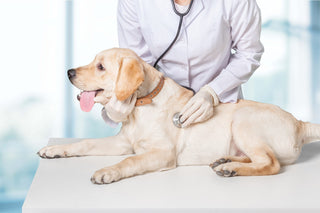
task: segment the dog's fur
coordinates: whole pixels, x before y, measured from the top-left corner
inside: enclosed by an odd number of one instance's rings
[[[273,105],[244,100],[240,100],[237,104],[220,104],[214,108],[214,116],[209,120],[180,129],[173,125],[172,120],[174,113],[179,112],[192,96],[192,92],[180,86],[169,78],[165,78],[165,82],[162,90],[153,100],[151,104],[135,107],[129,116],[127,121],[123,122],[121,130],[118,135],[100,139],[86,139],[74,144],[47,146],[39,151],[40,157],[47,158],[98,155],[116,155],[137,154],[127,158],[115,165],[101,169],[95,172],[91,180],[98,184],[109,183],[125,178],[150,172],[172,169],[182,165],[208,165],[213,162],[212,167],[221,176],[273,175],[279,173],[280,165],[292,164],[298,157],[304,144],[315,141],[320,139],[320,125],[298,121],[290,114]],[[88,91],[104,89],[97,94],[97,99],[104,97],[106,102],[114,92],[118,100],[125,100],[135,92],[139,98],[145,96],[156,87],[163,74],[159,72],[140,58],[131,50],[115,48],[101,52],[97,55],[93,62],[86,66],[77,68],[76,75],[71,81],[77,88]],[[104,69],[99,69],[101,63]]]

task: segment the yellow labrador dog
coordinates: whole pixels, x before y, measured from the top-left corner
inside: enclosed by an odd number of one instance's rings
[[[270,175],[279,173],[280,165],[292,164],[298,157],[303,145],[320,139],[320,125],[304,122],[297,120],[290,114],[273,105],[241,100],[236,104],[220,104],[214,108],[214,117],[202,123],[194,124],[186,128],[178,128],[172,124],[172,118],[175,113],[179,112],[192,96],[192,92],[182,87],[169,78],[164,78],[162,74],[141,59],[132,50],[115,48],[99,53],[89,65],[69,70],[69,77],[74,86],[91,94],[97,98],[105,98],[105,103],[114,93],[118,100],[126,100],[136,92],[138,99],[136,105],[126,121],[122,123],[122,128],[118,135],[100,139],[86,139],[74,144],[47,146],[39,151],[40,157],[47,158],[99,155],[119,155],[136,154],[125,159],[118,164],[100,169],[93,174],[91,181],[97,184],[106,184],[125,178],[150,172],[172,169],[184,165],[210,165],[218,175],[229,177],[233,176]]]

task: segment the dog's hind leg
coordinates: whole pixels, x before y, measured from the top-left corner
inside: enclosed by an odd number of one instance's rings
[[[251,163],[237,162],[226,162],[219,165],[213,168],[216,173],[221,176],[231,177],[236,175],[243,176],[249,176],[270,175],[277,174],[280,169],[280,164],[273,152],[269,147],[265,145],[259,148],[251,148],[251,151],[247,150],[246,154],[250,157]]]
[[[270,145],[272,142],[282,140],[281,133],[275,134],[279,128],[283,127],[283,121],[278,119],[277,109],[264,110],[263,112],[257,107],[248,106],[237,110],[233,116],[231,127],[232,131],[232,139],[238,149],[249,158],[236,158],[241,162],[226,162],[219,165],[215,165],[214,170],[219,175],[228,177],[237,175],[242,176],[253,176],[277,174],[280,170],[280,164]],[[290,121],[286,126],[287,130],[290,126]],[[261,122],[263,121],[269,121],[267,122]]]
[[[225,156],[217,160],[211,164],[209,166],[213,169],[218,166],[222,164],[228,163],[230,162],[234,162],[249,163],[251,162],[250,158],[249,158],[246,156]]]

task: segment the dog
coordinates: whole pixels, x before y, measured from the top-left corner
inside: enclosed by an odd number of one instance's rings
[[[193,95],[191,91],[179,85],[171,79],[166,77],[144,61],[129,49],[114,48],[100,52],[89,65],[69,70],[68,75],[73,85],[81,90],[93,92],[96,101],[105,104],[114,94],[120,102],[129,99],[134,93],[138,97],[136,105],[127,120],[123,122],[120,132],[114,136],[98,139],[85,139],[77,143],[44,147],[38,153],[40,157],[45,158],[102,155],[121,155],[134,154],[115,165],[103,168],[95,172],[91,178],[92,182],[96,184],[106,184],[126,178],[150,172],[167,170],[186,165],[210,165],[217,174],[224,177],[270,175],[277,174],[281,166],[294,163],[300,155],[302,146],[308,143],[320,140],[320,125],[297,120],[289,113],[276,106],[247,100],[239,100],[236,104],[230,103],[221,103],[214,108],[214,114],[212,118],[185,128],[178,128],[172,123],[172,118],[175,113],[180,112],[183,107]],[[157,88],[157,95],[154,89]],[[151,97],[154,91],[155,96]]]

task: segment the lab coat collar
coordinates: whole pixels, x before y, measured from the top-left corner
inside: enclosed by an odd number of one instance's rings
[[[188,15],[186,15],[184,22],[185,27],[186,27],[192,23],[193,21],[200,13],[204,8],[204,5],[203,0],[194,0],[193,6],[192,7]]]

